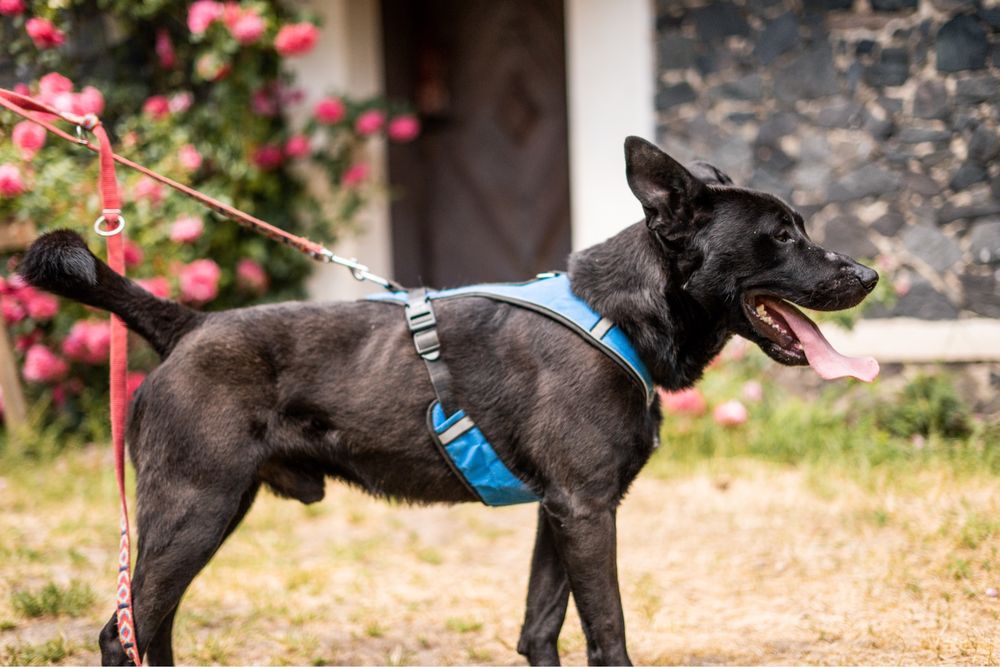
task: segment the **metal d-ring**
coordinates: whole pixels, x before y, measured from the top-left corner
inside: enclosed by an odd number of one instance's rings
[[[75,127],[77,139],[77,142],[82,145],[89,145],[89,140],[84,137],[84,128],[80,125],[76,125]]]
[[[118,224],[114,229],[108,230],[102,229],[101,224],[107,222],[105,215],[102,214],[95,222],[94,226],[96,233],[104,237],[111,237],[119,234],[125,229],[125,219],[123,215],[118,214]]]

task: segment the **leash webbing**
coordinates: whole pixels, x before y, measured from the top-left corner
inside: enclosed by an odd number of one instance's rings
[[[116,599],[116,617],[119,640],[124,651],[135,666],[142,662],[137,649],[132,601],[130,531],[125,484],[125,455],[124,430],[127,405],[127,330],[123,322],[115,315],[111,315],[110,329],[111,333],[109,358],[110,418],[120,509],[120,539]],[[92,132],[97,139],[98,146],[88,146],[98,152],[100,165],[99,189],[102,203],[102,214],[97,223],[98,232],[106,237],[108,265],[115,272],[124,275],[124,227],[121,215],[121,200],[115,170],[112,148],[106,131],[94,114],[83,117],[58,111],[48,106],[16,93],[0,89],[0,105],[38,124],[50,132],[67,140],[82,143],[53,125],[46,119],[30,112],[53,115]],[[103,221],[104,229],[99,228]]]
[[[370,272],[369,268],[353,259],[340,257],[319,243],[291,233],[174,180],[113,152],[108,146],[110,159],[169,187],[198,202],[222,216],[256,232],[290,246],[316,260],[340,265],[349,269],[356,280],[372,282],[391,290],[398,291],[404,289],[398,283]],[[100,126],[100,120],[93,114],[82,116],[57,110],[31,98],[9,90],[0,88],[0,106],[41,126],[48,132],[98,153],[103,149],[80,136],[75,137],[57,127],[44,118],[32,113],[32,111],[55,116],[86,130]]]
[[[371,273],[367,267],[354,260],[337,256],[320,244],[288,232],[114,153],[106,131],[95,114],[82,116],[59,110],[19,93],[0,88],[0,106],[42,127],[49,133],[98,153],[100,170],[99,185],[103,210],[95,225],[96,232],[106,238],[108,263],[112,270],[124,276],[124,219],[121,213],[121,199],[116,176],[115,162],[131,168],[195,200],[226,218],[294,248],[315,259],[340,265],[349,269],[356,280],[373,282],[391,290],[402,290],[397,283]],[[115,473],[120,503],[120,540],[116,600],[116,614],[119,641],[124,651],[134,665],[142,665],[135,631],[131,582],[131,553],[130,530],[125,483],[125,423],[128,405],[127,386],[127,328],[117,316],[111,314],[110,371],[110,417],[115,463]],[[77,137],[73,136],[54,125],[49,116],[76,125]],[[84,138],[81,130],[90,131],[97,140],[96,144]]]

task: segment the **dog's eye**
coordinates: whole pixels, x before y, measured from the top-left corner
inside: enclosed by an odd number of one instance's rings
[[[783,229],[777,232],[774,236],[775,240],[781,243],[787,243],[792,241],[793,239],[789,232]]]

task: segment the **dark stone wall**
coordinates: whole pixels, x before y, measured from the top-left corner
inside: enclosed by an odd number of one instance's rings
[[[682,161],[703,158],[726,170],[738,184],[771,191],[787,199],[804,214],[811,236],[833,248],[889,266],[899,298],[893,307],[870,315],[945,319],[969,316],[1000,316],[1000,7],[971,0],[730,0],[721,2],[658,0],[656,28],[658,67],[657,107],[659,144]]]

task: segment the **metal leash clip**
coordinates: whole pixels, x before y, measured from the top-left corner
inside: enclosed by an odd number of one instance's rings
[[[342,266],[349,269],[352,275],[356,280],[372,282],[390,290],[398,290],[402,288],[392,281],[378,275],[371,273],[369,267],[360,263],[354,258],[345,258],[337,255],[328,249],[324,248],[321,253],[324,261]]]

